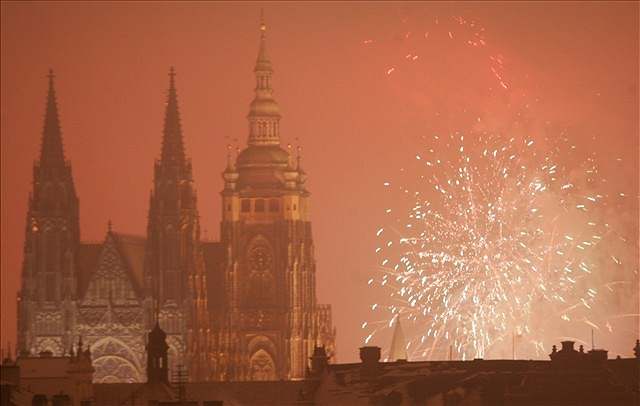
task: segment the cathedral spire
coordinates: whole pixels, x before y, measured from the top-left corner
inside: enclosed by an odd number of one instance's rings
[[[64,166],[65,160],[58,111],[55,91],[53,70],[50,69],[48,76],[49,85],[46,110],[44,124],[40,160],[40,166]]]
[[[254,70],[256,78],[255,96],[250,106],[250,110],[248,117],[250,127],[249,142],[249,146],[270,145],[279,145],[280,141],[279,132],[279,126],[280,114],[278,105],[273,96],[273,90],[271,86],[271,82],[273,71],[271,63],[267,53],[266,39],[267,33],[267,28],[262,14],[260,28],[260,40],[259,49]]]
[[[179,111],[178,107],[177,94],[175,83],[175,70],[171,66],[169,74],[169,84],[168,97],[166,106],[161,157],[161,165],[177,165],[181,167],[186,163]]]

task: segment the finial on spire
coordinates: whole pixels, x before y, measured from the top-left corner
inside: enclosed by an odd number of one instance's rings
[[[292,144],[290,143],[287,144],[288,154],[288,162],[289,168],[293,168],[294,157],[292,149]]]
[[[111,234],[112,232],[112,222],[110,218],[108,221],[108,233]]]
[[[263,38],[265,37],[267,28],[264,18],[264,10],[262,7],[261,10],[260,23],[261,37]]]
[[[170,89],[175,89],[175,78],[176,74],[175,70],[173,66],[171,66],[170,69],[169,73],[170,81]]]
[[[48,72],[47,78],[48,76],[50,86],[52,86],[53,82],[55,78],[55,76],[54,72],[52,68],[50,68]]]

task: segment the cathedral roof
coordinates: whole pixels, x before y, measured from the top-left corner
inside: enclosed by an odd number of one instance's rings
[[[117,233],[113,233],[118,249],[122,255],[128,269],[131,273],[140,293],[144,280],[144,263],[146,238],[142,236],[123,234]]]
[[[89,284],[91,276],[96,267],[102,247],[102,243],[81,243],[78,248],[76,255],[76,263],[78,282],[78,292],[81,297],[83,296]]]

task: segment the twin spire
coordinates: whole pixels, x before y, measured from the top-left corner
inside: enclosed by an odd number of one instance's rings
[[[40,159],[40,167],[64,166],[65,160],[63,144],[57,105],[53,71],[50,68],[48,76],[49,85],[46,110],[43,130]]]
[[[175,79],[176,73],[172,66],[169,73],[169,86],[166,106],[160,164],[173,166],[184,167],[186,160],[184,144],[182,134],[181,124],[178,106],[177,95],[175,84]]]
[[[266,42],[267,27],[261,16],[259,51],[254,70],[256,78],[255,96],[250,106],[248,117],[250,130],[248,144],[251,146],[280,145],[279,128],[280,113],[278,105],[272,95],[271,83],[273,71],[271,63],[267,53]],[[175,83],[175,71],[172,66],[169,73],[169,86],[166,106],[164,126],[160,164],[183,167],[186,161]],[[49,70],[49,86],[41,149],[40,166],[53,166],[64,165],[65,159],[55,91],[53,70]]]

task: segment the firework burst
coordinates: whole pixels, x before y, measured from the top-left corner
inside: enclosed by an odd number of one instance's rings
[[[610,310],[606,304],[617,294],[616,287],[630,287],[632,279],[621,270],[623,261],[608,249],[599,249],[605,240],[622,238],[601,216],[608,201],[625,197],[597,193],[602,180],[594,155],[581,159],[565,138],[545,139],[539,145],[531,138],[485,134],[455,134],[427,139],[415,157],[414,168],[401,172],[407,179],[384,182],[387,193],[405,198],[406,207],[399,210],[386,209],[389,221],[376,232],[381,244],[376,250],[381,272],[368,283],[387,292],[388,301],[372,305],[375,314],[382,315],[382,320],[362,324],[370,333],[364,341],[369,342],[378,332],[392,326],[397,316],[408,321],[410,332],[407,349],[412,359],[444,358],[450,352],[459,358],[507,356],[518,346],[518,354],[536,357],[545,354],[550,339],[587,327],[612,331]],[[602,263],[605,250],[609,260]]]

